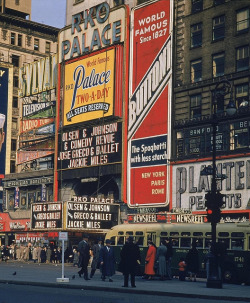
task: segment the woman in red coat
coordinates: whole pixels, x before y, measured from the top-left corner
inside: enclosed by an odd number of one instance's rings
[[[155,275],[154,266],[156,254],[156,248],[153,242],[151,241],[149,241],[148,244],[148,249],[147,254],[145,260],[145,274],[147,278],[148,276],[148,280],[151,280],[153,275]]]

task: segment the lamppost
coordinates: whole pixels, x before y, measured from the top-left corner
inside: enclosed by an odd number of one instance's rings
[[[223,204],[223,196],[217,188],[217,182],[216,182],[218,178],[216,164],[216,155],[217,151],[216,144],[216,129],[218,125],[217,115],[216,106],[217,108],[219,98],[226,96],[228,94],[230,94],[230,99],[226,109],[227,115],[232,116],[236,111],[236,107],[232,99],[232,88],[230,82],[225,79],[217,84],[215,88],[212,107],[213,107],[212,122],[212,171],[211,190],[205,196],[205,202],[207,209],[207,217],[209,222],[211,222],[211,228],[212,240],[211,251],[208,256],[207,269],[207,287],[222,288],[222,281],[221,272],[219,264],[218,259],[216,248],[216,227],[220,220],[221,214],[221,208]]]

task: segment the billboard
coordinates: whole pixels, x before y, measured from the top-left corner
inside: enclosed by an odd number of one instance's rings
[[[111,116],[113,115],[114,105],[114,94],[115,72],[115,49],[114,49],[99,53],[93,56],[69,63],[65,65],[64,101],[64,106],[63,123],[65,126],[100,118]]]
[[[127,7],[121,6],[112,10],[107,2],[101,3],[72,16],[72,22],[71,26],[68,26],[61,30],[59,34],[59,40],[58,44],[59,50],[59,63],[71,59],[111,46],[111,45],[124,42],[125,36],[126,17],[127,11]]]
[[[101,125],[99,125],[67,131],[63,131],[62,134],[58,134],[58,143],[59,141],[58,150],[58,169],[62,169],[81,168],[93,166],[109,164],[121,162],[122,152],[122,122],[114,122]]]
[[[147,3],[134,8],[131,15],[131,23],[130,74],[130,80],[127,125],[127,160],[127,182],[124,187],[127,202],[130,207],[145,206],[168,205],[169,201],[170,181],[170,172],[167,164],[170,157],[170,152],[171,102],[172,52],[172,1],[161,0]]]
[[[0,178],[6,173],[8,173],[8,169],[5,164],[10,161],[10,145],[11,137],[8,132],[12,129],[7,125],[11,125],[11,121],[12,117],[11,118],[12,104],[12,96],[13,68],[9,68],[4,66],[0,66],[0,123]]]

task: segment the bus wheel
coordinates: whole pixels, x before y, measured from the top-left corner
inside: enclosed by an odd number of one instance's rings
[[[225,283],[233,283],[236,279],[236,273],[234,269],[232,268],[226,268],[223,275],[223,279]]]

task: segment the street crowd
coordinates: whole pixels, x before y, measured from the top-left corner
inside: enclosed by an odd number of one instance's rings
[[[130,277],[131,287],[136,287],[135,282],[135,275],[141,275],[144,279],[151,280],[158,276],[160,280],[172,280],[171,264],[173,252],[171,239],[162,240],[158,248],[149,238],[148,243],[148,247],[145,259],[145,264],[141,264],[142,261],[139,246],[134,241],[133,237],[128,237],[120,252],[119,264],[116,259],[113,246],[111,246],[111,241],[108,239],[103,243],[102,239],[98,239],[94,244],[90,245],[88,235],[83,235],[83,239],[79,242],[78,246],[67,247],[64,253],[64,263],[70,263],[74,266],[81,269],[77,272],[80,278],[83,274],[84,280],[90,280],[94,275],[97,269],[101,271],[101,277],[102,281],[108,280],[109,282],[113,282],[113,277],[117,265],[118,270],[124,274],[124,283],[123,287],[128,287]],[[1,261],[15,260],[20,261],[30,261],[36,263],[62,263],[62,247],[34,244],[29,243],[25,245],[21,244],[13,244],[9,246],[0,246]],[[185,259],[179,260],[179,280],[184,281],[187,274],[190,281],[196,281],[196,275],[199,269],[199,255],[194,242]],[[88,272],[88,266],[91,266],[90,276]],[[140,272],[143,267],[145,272]]]

